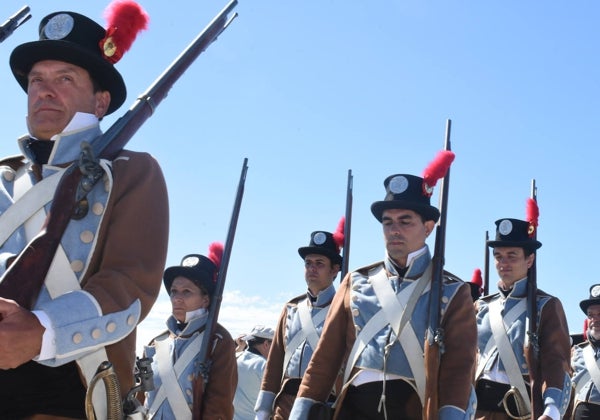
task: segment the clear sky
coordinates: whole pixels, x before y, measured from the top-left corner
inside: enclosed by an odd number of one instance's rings
[[[597,1],[435,1],[240,0],[237,19],[182,77],[127,147],[152,153],[161,163],[169,189],[171,214],[168,265],[176,265],[186,253],[207,253],[210,242],[225,240],[243,159],[250,159],[245,192],[219,320],[234,336],[247,331],[255,324],[274,325],[285,301],[305,291],[302,262],[296,250],[308,244],[312,230],[334,230],[344,212],[347,171],[351,169],[355,178],[350,268],[359,267],[382,259],[384,250],[381,227],[370,212],[370,204],[384,197],[383,180],[393,173],[420,174],[443,146],[446,119],[452,119],[452,147],[457,155],[451,171],[446,250],[446,269],[469,281],[475,268],[483,268],[485,232],[495,235],[495,220],[506,217],[523,218],[532,178],[537,181],[540,212],[538,267],[538,287],[562,299],[571,331],[580,333],[584,318],[578,304],[600,278],[596,271],[596,240],[599,232],[597,187],[600,174],[598,159],[600,43],[598,33],[600,6]],[[142,34],[117,66],[129,86],[125,105],[102,123],[105,129],[130,106],[225,5],[226,1],[140,1],[151,17],[150,29]],[[26,98],[8,69],[9,54],[16,45],[36,39],[39,20],[48,13],[62,9],[83,13],[103,24],[104,1],[4,0],[0,8],[1,22],[27,3],[34,17],[0,45],[2,98],[0,156],[18,153],[14,139],[25,132]],[[163,329],[169,306],[164,290],[140,334],[142,341]],[[498,279],[492,266],[492,292]],[[437,203],[437,188],[431,203]]]

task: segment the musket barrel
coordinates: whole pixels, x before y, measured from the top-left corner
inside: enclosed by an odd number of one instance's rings
[[[28,6],[25,6],[22,8],[1,25],[0,26],[0,42],[4,41],[9,36],[20,26],[32,17],[29,13],[30,9]]]
[[[115,157],[142,125],[154,112],[156,108],[168,94],[174,84],[196,59],[228,26],[235,17],[227,18],[229,14],[237,4],[237,0],[231,0],[191,43],[179,55],[145,92],[139,96],[129,110],[104,133],[98,141],[94,142],[94,155],[109,158]]]
[[[352,205],[353,207],[353,179],[352,170],[349,168],[348,173],[347,184],[345,217],[344,230],[343,258],[340,280],[341,282],[349,271],[349,265],[351,233]]]
[[[208,317],[204,334],[198,355],[200,362],[199,371],[201,379],[194,388],[193,395],[194,413],[200,413],[203,402],[204,389],[209,381],[211,364],[210,351],[213,341],[213,334],[216,329],[224,287],[225,285],[228,266],[236,230],[244,192],[246,176],[248,168],[247,163],[249,159],[245,158],[243,164],[240,176],[230,223],[224,247],[221,263],[217,277],[216,287],[210,302]]]

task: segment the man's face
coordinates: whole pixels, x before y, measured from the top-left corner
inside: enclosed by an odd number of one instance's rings
[[[307,254],[304,260],[305,264],[305,278],[309,291],[315,296],[321,291],[325,289],[331,285],[340,268],[339,264],[332,264],[331,260],[327,257],[319,254]]]
[[[600,338],[600,304],[594,304],[587,307],[588,329],[588,335],[592,336],[594,339],[599,340]]]
[[[382,223],[387,253],[399,266],[406,267],[407,258],[409,254],[420,249],[424,246],[427,237],[435,226],[435,222],[431,220],[423,222],[421,216],[414,211],[405,209],[388,209],[383,211],[382,216]]]
[[[53,60],[44,60],[34,64],[28,76],[28,114],[27,118],[30,134],[38,139],[49,140],[53,135],[61,133],[77,112],[84,112],[94,114],[99,118],[104,116],[110,102],[110,94],[106,91],[101,91],[94,93],[93,83],[87,70],[69,63]]]
[[[496,269],[505,289],[510,289],[515,282],[527,276],[528,269],[532,266],[535,256],[533,253],[526,257],[525,254],[524,249],[519,247],[498,247],[493,250],[494,261]]]

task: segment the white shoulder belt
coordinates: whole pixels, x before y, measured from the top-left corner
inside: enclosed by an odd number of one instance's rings
[[[295,350],[306,340],[310,345],[314,353],[314,351],[318,343],[319,336],[315,327],[324,322],[329,308],[324,308],[317,313],[312,318],[308,299],[305,300],[299,303],[298,308],[298,312],[301,324],[301,330],[296,333],[286,345],[284,358],[282,378],[285,374],[288,365]]]
[[[149,410],[149,415],[150,419],[167,399],[176,419],[187,420],[192,419],[192,412],[186,400],[184,392],[181,388],[178,379],[187,366],[192,362],[200,350],[204,331],[196,336],[193,340],[186,348],[178,359],[175,364],[171,363],[172,359],[170,352],[170,345],[174,340],[168,339],[155,342],[158,365],[158,371],[162,384],[157,393],[153,403]]]
[[[502,305],[500,298],[490,303],[489,308],[490,321],[494,340],[497,346],[500,359],[503,364],[510,382],[510,385],[515,387],[520,394],[527,410],[527,412],[531,412],[531,408],[530,399],[527,392],[525,382],[512,347],[508,338],[506,331],[506,325],[501,315]],[[526,301],[523,298],[520,303]]]
[[[418,394],[423,404],[425,385],[425,369],[421,344],[409,322],[411,316],[418,299],[429,288],[431,275],[431,265],[430,263],[423,275],[397,294],[392,287],[384,267],[380,266],[373,276],[369,273],[372,286],[381,305],[381,309],[367,322],[358,335],[349,356],[344,373],[344,389],[350,384],[349,380],[351,372],[361,353],[380,330],[389,324],[393,330],[406,355],[415,380]]]

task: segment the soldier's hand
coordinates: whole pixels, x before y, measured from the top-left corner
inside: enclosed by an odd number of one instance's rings
[[[45,329],[40,323],[37,317],[30,311],[25,309],[12,300],[0,298],[0,369],[4,369],[15,368],[25,363],[39,355],[41,347],[43,334]]]

